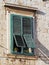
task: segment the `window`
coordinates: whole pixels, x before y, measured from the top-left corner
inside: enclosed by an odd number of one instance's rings
[[[33,37],[33,18],[31,17],[24,16],[11,14],[10,16],[10,20],[11,24],[10,22],[11,26],[11,53],[15,54],[19,54],[30,55],[34,55],[34,51],[35,45]]]

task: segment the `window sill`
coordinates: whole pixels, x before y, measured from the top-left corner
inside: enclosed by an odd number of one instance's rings
[[[32,60],[37,60],[39,58],[36,56],[29,56],[23,55],[11,54],[7,54],[7,56],[6,54],[7,58],[11,58],[20,59]]]

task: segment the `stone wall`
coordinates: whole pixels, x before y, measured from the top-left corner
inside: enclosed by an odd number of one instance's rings
[[[5,1],[1,0],[0,1],[0,65],[14,65],[12,64],[19,65],[49,65],[49,1],[42,2],[44,1],[40,0],[3,0]],[[8,43],[7,38],[7,23],[6,10],[4,6],[4,5],[7,1],[7,3],[12,3],[22,5],[36,7],[38,8],[38,11],[36,11],[36,19],[35,26],[36,24],[35,29],[36,27],[35,32],[36,30],[35,34],[36,46],[36,54],[39,58],[36,60],[27,60],[19,59],[5,58],[6,53],[8,49],[7,46],[7,41]]]

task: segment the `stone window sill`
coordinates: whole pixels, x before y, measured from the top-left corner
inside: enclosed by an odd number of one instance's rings
[[[36,56],[31,56],[21,55],[11,54],[7,54],[6,57],[9,58],[21,59],[32,60],[37,60],[39,58]]]

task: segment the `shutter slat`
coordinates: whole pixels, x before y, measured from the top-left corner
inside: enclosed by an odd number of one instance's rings
[[[22,20],[23,22],[23,34],[31,34],[31,25],[30,18],[25,17],[24,16]]]
[[[13,33],[16,34],[20,35],[21,33],[21,17],[19,16],[14,15],[13,18]]]
[[[24,38],[26,42],[27,46],[27,47],[31,48],[35,48],[35,44],[34,40],[33,40],[31,35],[26,35],[28,34],[24,35]]]
[[[25,47],[25,44],[22,38],[22,37],[21,33],[22,35],[21,27],[21,16],[17,15],[13,15],[13,35],[15,39],[15,42],[17,47]]]
[[[17,47],[25,47],[25,44],[22,38],[22,36],[18,35],[14,35],[15,42]]]

